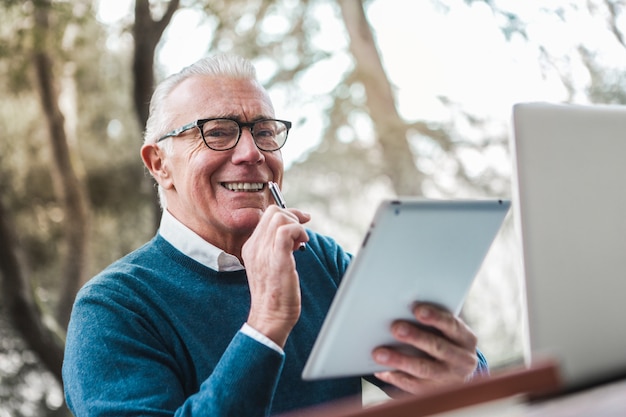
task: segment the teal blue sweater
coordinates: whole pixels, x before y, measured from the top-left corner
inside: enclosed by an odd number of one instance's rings
[[[248,317],[250,298],[245,271],[217,272],[198,263],[177,250],[157,234],[150,242],[110,266],[84,286],[76,299],[68,331],[63,373],[67,404],[76,416],[267,416],[359,394],[361,390],[360,377],[310,382],[301,380],[301,372],[350,258],[333,240],[311,233],[307,251],[295,252],[302,293],[302,314],[287,341],[283,355],[238,331]]]

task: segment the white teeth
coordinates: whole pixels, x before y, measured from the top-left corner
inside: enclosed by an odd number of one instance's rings
[[[251,192],[260,191],[263,189],[264,183],[223,183],[224,187],[232,191],[247,191]]]

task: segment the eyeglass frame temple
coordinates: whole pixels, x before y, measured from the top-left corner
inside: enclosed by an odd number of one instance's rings
[[[175,129],[169,132],[161,137],[157,140],[157,143],[161,141],[171,137],[175,137],[188,130],[194,127],[199,127],[198,124],[199,121],[202,121],[202,119],[187,124],[177,129]]]

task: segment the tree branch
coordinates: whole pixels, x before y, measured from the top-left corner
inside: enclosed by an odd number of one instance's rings
[[[135,42],[135,49],[133,59],[133,73],[134,85],[133,98],[139,124],[142,129],[145,125],[148,118],[149,110],[149,103],[154,87],[154,58],[156,47],[163,33],[179,6],[179,0],[173,0],[169,2],[166,11],[161,19],[157,21],[153,20],[150,10],[150,4],[149,0],[135,0],[135,22],[133,26],[133,35]]]
[[[156,47],[163,33],[179,6],[179,0],[173,0],[168,3],[167,9],[160,21],[154,21],[151,15],[149,0],[135,0],[135,22],[133,26],[133,35],[135,43],[135,49],[133,57],[133,101],[136,115],[141,131],[145,127],[149,114],[149,104],[155,83],[154,70],[154,58]],[[156,192],[152,193],[152,209],[155,231],[158,227],[160,220],[160,207]],[[152,182],[152,178],[144,177],[146,181]],[[148,187],[149,190],[155,187]]]
[[[40,102],[47,123],[53,159],[53,173],[59,180],[60,200],[64,210],[64,233],[66,248],[64,263],[64,277],[60,291],[57,319],[63,328],[67,328],[72,307],[75,296],[85,277],[86,272],[88,240],[88,205],[84,190],[73,168],[64,123],[64,117],[59,106],[58,92],[54,89],[53,63],[46,49],[46,42],[49,27],[48,18],[50,7],[49,0],[38,2],[34,11],[37,24],[35,31],[35,51],[33,60]]]
[[[369,112],[378,134],[378,139],[383,151],[386,169],[397,193],[403,195],[422,195],[421,187],[424,176],[417,169],[410,146],[407,140],[407,126],[398,114],[392,89],[383,67],[369,24],[366,18],[361,0],[339,0],[344,22],[350,38],[350,49],[356,63],[355,73],[357,78],[365,88]]]

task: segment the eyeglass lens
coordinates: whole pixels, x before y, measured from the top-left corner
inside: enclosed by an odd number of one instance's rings
[[[205,142],[209,148],[216,150],[224,150],[229,149],[235,146],[240,136],[240,126],[236,121],[227,119],[208,120],[202,127],[202,131]],[[257,146],[262,150],[271,151],[276,150],[283,146],[287,138],[287,126],[282,122],[275,120],[256,121],[252,126],[251,132]]]

